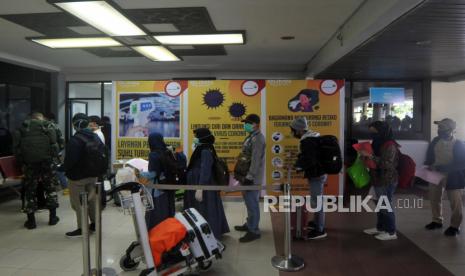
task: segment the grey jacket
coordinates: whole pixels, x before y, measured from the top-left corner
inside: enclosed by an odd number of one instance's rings
[[[263,134],[258,130],[250,134],[245,140],[243,146],[243,152],[250,153],[251,159],[251,163],[249,171],[246,178],[253,181],[255,185],[263,185],[263,180],[265,164],[265,157],[266,147],[265,138]]]

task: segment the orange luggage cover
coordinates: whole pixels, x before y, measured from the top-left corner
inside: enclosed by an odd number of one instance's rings
[[[149,231],[149,241],[152,253],[156,266],[160,265],[162,261],[162,254],[170,250],[174,247],[185,238],[187,231],[184,225],[175,218],[168,218],[160,223],[154,227]]]

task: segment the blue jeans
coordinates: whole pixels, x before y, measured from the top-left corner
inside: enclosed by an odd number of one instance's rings
[[[242,194],[244,199],[247,211],[247,220],[246,224],[249,232],[251,232],[255,234],[260,234],[259,225],[260,218],[260,214],[259,199],[260,191],[244,191]]]
[[[397,186],[397,183],[386,186],[381,186],[377,187],[377,186],[374,187],[375,193],[379,201],[381,196],[386,196],[392,209],[392,212],[386,209],[382,209],[377,212],[377,230],[386,232],[390,234],[396,233],[396,228],[394,208],[392,204],[392,198]]]
[[[64,189],[68,188],[68,182],[64,172],[57,170],[56,173],[56,175],[60,184],[63,189]]]
[[[324,232],[325,219],[325,215],[323,209],[324,203],[323,205],[324,199],[323,195],[324,191],[324,186],[327,180],[327,175],[323,175],[319,177],[315,177],[308,179],[310,188],[310,194],[311,198],[310,202],[312,209],[316,208],[318,200],[320,201],[321,208],[318,212],[314,213],[314,222],[316,225],[316,230],[320,232]]]

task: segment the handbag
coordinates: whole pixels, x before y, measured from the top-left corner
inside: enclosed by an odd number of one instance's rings
[[[369,171],[362,160],[361,159],[359,155],[356,160],[352,166],[347,169],[347,173],[353,182],[355,187],[359,189],[361,189],[365,187],[369,184],[371,179]]]
[[[235,165],[234,172],[234,178],[239,181],[239,182],[244,183],[246,177],[249,171],[251,164],[251,158],[248,156],[243,152],[241,152],[238,157]]]

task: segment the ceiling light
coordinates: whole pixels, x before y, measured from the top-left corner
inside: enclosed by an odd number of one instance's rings
[[[32,38],[31,41],[35,42],[48,47],[53,48],[83,48],[102,47],[106,47],[121,46],[121,44],[115,40],[111,38],[107,37],[102,37],[98,38]]]
[[[166,48],[162,46],[134,46],[136,47],[131,47],[138,52],[151,60],[156,61],[179,61],[180,59]]]
[[[55,0],[54,4],[60,8],[70,13],[99,30],[111,36],[132,36],[145,35],[145,32],[143,31],[128,19],[115,8],[105,1],[100,0],[100,1],[72,1],[65,2],[61,1],[57,2]]]
[[[181,35],[157,35],[153,37],[159,41],[159,42],[165,45],[204,45],[219,44],[223,45],[230,44],[244,44],[244,37],[242,33],[231,33],[229,34],[215,34]]]

